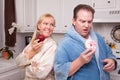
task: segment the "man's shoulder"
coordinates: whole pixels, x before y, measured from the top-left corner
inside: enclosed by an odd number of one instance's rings
[[[62,38],[58,43],[58,46],[62,46],[63,47],[68,45],[71,44],[71,40],[67,37]]]

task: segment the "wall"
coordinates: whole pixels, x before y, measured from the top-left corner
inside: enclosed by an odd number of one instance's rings
[[[15,41],[17,41],[15,46],[14,49],[16,50],[17,54],[21,52],[26,45],[24,44],[26,44],[25,41],[25,37],[28,36],[32,36],[33,33],[17,33],[17,40]],[[52,36],[53,38],[57,43],[63,38],[64,34],[62,33],[54,33]]]

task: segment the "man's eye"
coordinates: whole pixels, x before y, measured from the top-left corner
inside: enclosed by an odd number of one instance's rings
[[[80,21],[78,22],[85,23],[85,21],[83,20],[78,20]]]
[[[80,21],[81,23],[85,23],[85,21]]]
[[[88,23],[92,23],[92,21],[88,21]]]

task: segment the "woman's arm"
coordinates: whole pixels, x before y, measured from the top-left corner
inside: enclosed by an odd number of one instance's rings
[[[27,70],[29,70],[30,74],[28,74],[32,76],[32,77],[36,76],[40,79],[45,79],[49,74],[52,70],[53,68],[54,59],[56,46],[55,45],[53,46],[48,49],[47,50],[44,54],[45,55],[41,55],[43,56],[38,60],[34,60],[36,61],[32,60],[31,63],[31,65],[29,66]]]
[[[21,53],[17,56],[15,60],[16,60],[16,64],[20,67],[24,67],[28,65],[30,65],[30,60],[29,60],[26,58],[25,49],[29,48],[29,46],[30,45],[26,46],[22,52],[23,53]]]

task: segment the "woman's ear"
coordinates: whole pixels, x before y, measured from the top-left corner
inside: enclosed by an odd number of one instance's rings
[[[39,27],[39,23],[37,26],[37,30],[41,29]]]
[[[41,29],[41,25],[39,23],[37,26],[37,30],[40,31]]]

